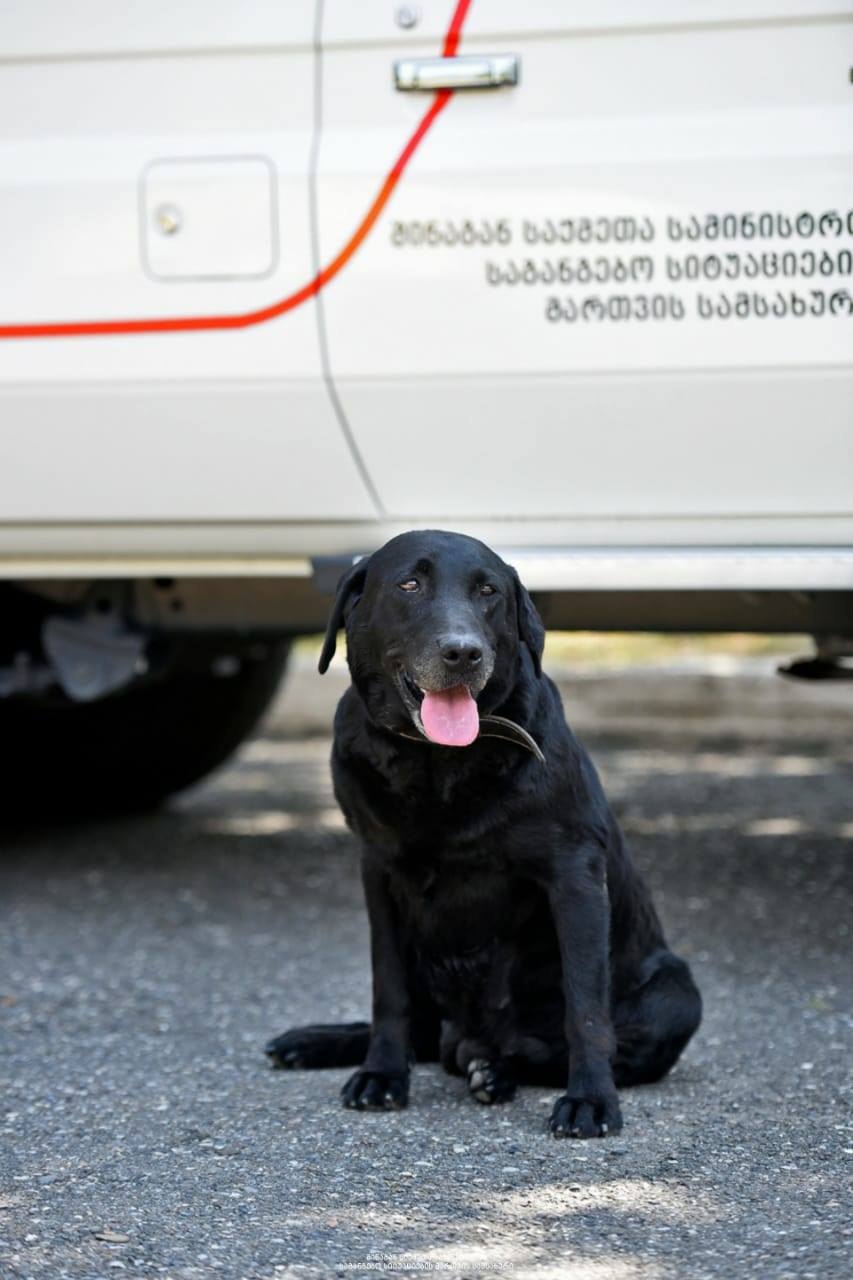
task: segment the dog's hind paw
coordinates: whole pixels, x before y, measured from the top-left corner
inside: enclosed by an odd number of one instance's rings
[[[474,1059],[468,1064],[467,1073],[468,1086],[473,1098],[486,1105],[508,1102],[512,1099],[516,1091],[517,1083],[504,1062],[499,1059],[492,1061],[484,1059]]]
[[[313,1069],[353,1065],[364,1060],[369,1038],[369,1026],[365,1023],[345,1024],[316,1024],[293,1028],[269,1041],[264,1050],[274,1067],[290,1069]]]
[[[266,1044],[264,1051],[274,1067],[281,1068],[299,1068],[304,1066],[304,1055],[307,1051],[310,1055],[310,1046],[300,1034],[300,1029],[295,1029],[277,1037]]]

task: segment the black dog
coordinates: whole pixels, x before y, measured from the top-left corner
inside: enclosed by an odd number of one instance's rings
[[[440,1060],[448,1071],[466,1075],[473,1096],[484,1103],[506,1101],[521,1082],[566,1084],[549,1121],[555,1136],[595,1137],[621,1128],[617,1086],[656,1081],[670,1069],[700,1022],[701,998],[685,963],[669,951],[647,889],[633,865],[590,760],[567,726],[557,688],[540,670],[545,629],[515,571],[482,543],[462,535],[430,531],[403,534],[351,569],[340,582],[319,665],[323,673],[334,654],[338,628],[345,624],[352,684],[336,710],[332,764],[336,795],[349,825],[362,842],[362,872],[370,924],[373,979],[372,1023],[293,1028],[266,1047],[275,1065],[311,1068],[361,1064],[341,1091],[345,1105],[358,1109],[406,1106],[411,1062]]]

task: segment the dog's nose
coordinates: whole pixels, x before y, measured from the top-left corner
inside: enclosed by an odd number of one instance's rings
[[[443,664],[452,672],[462,674],[474,669],[481,664],[483,656],[482,650],[477,640],[472,637],[451,637],[441,642],[440,651]]]

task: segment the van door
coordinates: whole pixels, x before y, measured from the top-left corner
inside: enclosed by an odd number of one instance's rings
[[[371,234],[323,295],[330,361],[343,410],[389,516],[412,520],[643,518],[660,522],[662,541],[671,517],[852,513],[849,429],[853,242],[849,22],[810,0],[658,0],[639,6],[620,0],[473,0],[464,17],[459,54],[478,55],[481,75],[487,54],[518,58],[518,83],[458,90],[418,137],[435,94],[394,88],[395,62],[409,82],[440,49],[458,6],[445,0],[395,8],[383,0],[326,0],[323,32],[323,130],[318,179],[321,252],[326,261],[343,245],[410,140],[417,146]]]
[[[315,273],[309,184],[315,120],[315,5],[191,0],[186,4],[117,6],[110,0],[80,0],[72,5],[3,5],[0,30],[0,542],[4,527],[66,524],[268,522],[372,517],[376,509],[330,403],[323,377],[313,294],[303,292]],[[234,537],[214,544],[232,551],[255,543]],[[164,535],[160,549],[174,549],[175,541]]]

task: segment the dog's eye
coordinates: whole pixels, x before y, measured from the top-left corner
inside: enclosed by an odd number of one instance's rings
[[[496,589],[490,584],[486,583],[481,585],[479,589],[481,595],[486,596],[490,596],[496,594]]]
[[[407,592],[415,592],[420,589],[420,585],[417,579],[409,579],[398,584],[399,588],[400,589]]]

